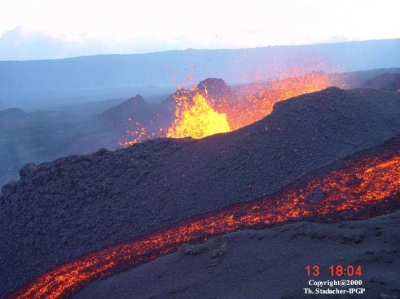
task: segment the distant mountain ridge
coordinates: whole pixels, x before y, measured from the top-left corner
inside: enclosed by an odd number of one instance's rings
[[[0,110],[4,110],[8,108],[0,101]]]
[[[125,89],[153,85],[159,87],[175,86],[184,81],[189,85],[204,78],[211,77],[224,78],[228,84],[265,80],[269,77],[277,76],[281,72],[293,75],[291,71],[294,67],[300,67],[300,71],[305,73],[316,70],[328,72],[344,72],[380,68],[400,67],[400,56],[398,50],[400,46],[400,39],[293,46],[279,46],[245,49],[213,50],[199,50],[171,51],[142,54],[120,55],[103,55],[53,60],[21,61],[0,61],[0,97],[6,106],[23,108],[22,104],[31,104],[33,100],[60,99],[70,96],[92,96],[98,94],[106,94],[110,97],[118,95]]]

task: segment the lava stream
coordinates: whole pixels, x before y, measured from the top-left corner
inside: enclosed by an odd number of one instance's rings
[[[227,207],[219,211],[207,213],[154,232],[131,241],[119,244],[96,251],[44,273],[16,292],[8,296],[8,298],[64,298],[72,295],[95,279],[108,276],[177,250],[185,243],[201,243],[212,237],[241,229],[260,228],[296,220],[308,220],[329,222],[351,219],[362,219],[394,211],[399,208],[400,184],[400,141],[349,158],[336,162],[322,169],[307,175],[270,196],[249,202]]]

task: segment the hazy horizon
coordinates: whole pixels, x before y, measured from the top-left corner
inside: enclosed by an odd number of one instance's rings
[[[383,38],[359,40],[338,40],[318,42],[306,44],[284,44],[270,45],[251,47],[243,47],[229,48],[225,47],[217,48],[195,48],[191,47],[183,48],[172,48],[168,49],[158,48],[154,48],[154,50],[146,51],[131,52],[127,50],[122,52],[123,47],[119,48],[119,51],[112,52],[102,51],[90,53],[83,52],[70,51],[68,48],[64,49],[60,49],[60,51],[53,53],[54,57],[50,56],[46,58],[43,57],[22,59],[0,59],[0,62],[27,61],[54,60],[59,60],[86,57],[108,55],[131,55],[154,54],[166,52],[182,51],[186,51],[217,50],[246,50],[268,48],[294,46],[294,47],[301,46],[312,46],[336,44],[352,43],[357,42],[380,41],[400,40],[400,36],[395,38],[389,38],[383,39]],[[68,50],[68,55],[64,56],[62,55]],[[48,52],[46,51],[41,51],[42,55]],[[19,25],[14,30],[20,30]],[[0,56],[2,53],[2,49],[0,49]],[[37,47],[41,46],[40,44],[36,44]],[[1,36],[0,38],[0,44],[1,42]]]
[[[316,0],[294,1],[260,1],[256,0],[232,2],[226,0],[201,2],[174,0],[167,2],[157,0],[147,1],[135,1],[119,0],[104,2],[71,0],[67,2],[50,0],[18,0],[2,4],[5,15],[0,18],[0,61],[11,60],[39,60],[110,54],[135,54],[190,49],[242,49],[284,45],[306,45],[352,41],[391,39],[400,38],[400,28],[397,24],[397,14],[400,9],[400,2],[393,0],[373,1],[320,1]]]

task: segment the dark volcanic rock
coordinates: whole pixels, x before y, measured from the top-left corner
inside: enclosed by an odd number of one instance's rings
[[[363,85],[364,88],[371,88],[380,90],[391,91],[396,91],[400,90],[400,74],[396,73],[385,73],[383,74],[378,76],[370,80],[366,81]]]
[[[107,110],[97,118],[97,121],[108,130],[115,131],[114,136],[118,136],[119,140],[115,140],[110,144],[116,144],[119,142],[130,141],[140,136],[138,135],[151,136],[154,138],[158,137],[160,133],[160,128],[170,127],[168,126],[172,123],[173,112],[165,111],[156,105],[152,105],[147,102],[139,95],[131,98],[117,106]],[[109,148],[114,148],[116,147],[111,145]]]
[[[163,139],[153,140],[114,152],[102,150],[87,156],[71,156],[39,165],[33,174],[4,187],[6,191],[0,199],[0,266],[1,296],[20,287],[36,276],[51,268],[89,252],[145,233],[200,213],[221,208],[230,204],[251,200],[274,192],[286,184],[315,169],[361,150],[380,144],[400,132],[400,93],[391,93],[374,90],[356,90],[344,91],[337,88],[329,88],[323,91],[298,97],[276,104],[272,114],[254,124],[234,132],[212,136],[201,140],[184,139],[180,140]]]
[[[199,83],[196,89],[198,92],[204,96],[207,96],[213,99],[225,98],[230,96],[232,92],[231,88],[227,85],[223,79],[217,78],[207,78]]]
[[[3,196],[8,196],[12,195],[15,191],[15,189],[17,185],[17,181],[13,180],[10,180],[8,183],[3,186],[2,187],[1,191]]]
[[[305,202],[308,203],[312,203],[320,201],[324,198],[324,193],[319,189],[315,189],[305,198]]]
[[[33,163],[29,163],[24,166],[24,167],[20,169],[19,174],[21,179],[24,179],[30,176],[34,173],[36,169],[36,165]]]
[[[142,121],[144,117],[144,119],[149,118],[151,112],[150,105],[144,100],[142,96],[138,95],[134,97],[130,98],[124,102],[115,107],[110,108],[105,111],[100,117],[112,122],[118,124],[129,121],[129,119],[136,121]]]
[[[346,183],[347,186],[359,185],[360,184],[364,181],[363,180],[357,177],[354,177],[352,178],[347,182]]]
[[[171,118],[174,114],[175,109],[176,105],[176,99],[183,97],[187,98],[191,102],[196,93],[200,94],[212,105],[218,104],[219,102],[229,100],[233,95],[232,89],[226,83],[223,79],[217,78],[207,78],[199,83],[194,90],[187,90],[183,88],[178,90],[170,97],[163,101],[162,106],[160,110],[167,114]]]
[[[137,299],[160,298],[172,298],[168,295],[173,293],[175,299],[200,298],[214,299],[227,298],[249,298],[254,299],[277,298],[305,299],[316,298],[305,294],[303,288],[308,285],[309,279],[303,266],[315,260],[322,270],[318,280],[332,280],[328,270],[330,265],[361,265],[363,269],[362,277],[355,275],[351,279],[357,280],[362,279],[362,288],[367,289],[363,295],[359,294],[355,298],[400,298],[400,278],[399,274],[400,264],[400,252],[399,248],[400,232],[398,225],[400,218],[400,210],[393,214],[360,221],[351,221],[329,224],[302,222],[287,224],[283,226],[256,231],[241,231],[228,234],[200,245],[192,245],[181,250],[107,279],[94,281],[72,298],[77,299],[95,298],[100,299],[131,299],[133,293]],[[353,298],[346,294],[336,296],[324,296],[320,298]],[[343,239],[353,241],[342,243]]]

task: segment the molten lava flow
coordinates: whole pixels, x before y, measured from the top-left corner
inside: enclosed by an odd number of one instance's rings
[[[216,100],[206,96],[206,98],[197,92],[193,99],[189,92],[184,92],[174,99],[177,103],[174,122],[167,132],[167,137],[180,138],[185,137],[202,138],[206,136],[238,129],[255,122],[270,114],[275,103],[302,94],[318,91],[331,86],[331,79],[327,74],[318,72],[299,77],[277,80],[279,79],[272,80],[271,84],[255,84],[247,85],[241,89],[237,94],[231,97]]]
[[[167,130],[167,137],[178,138],[190,137],[198,139],[215,134],[227,132],[230,130],[225,114],[216,112],[207,102],[201,94],[196,93],[191,102],[188,96],[183,95],[177,99],[177,105],[175,113],[176,117],[172,126]]]
[[[263,118],[271,113],[275,103],[300,95],[322,90],[333,85],[332,80],[330,76],[321,72],[317,72],[301,76],[288,78],[286,79],[275,79],[268,83],[247,85],[240,90],[237,99],[227,99],[221,102],[215,103],[215,109],[227,115],[229,124],[232,130],[238,129],[255,122]]]
[[[119,146],[127,146],[139,142],[158,137],[166,137],[178,138],[191,137],[196,139],[219,133],[227,132],[238,129],[255,122],[270,114],[272,112],[274,104],[292,97],[307,93],[319,91],[335,84],[332,77],[322,72],[316,72],[305,75],[295,76],[302,71],[294,69],[292,75],[293,77],[282,79],[274,79],[264,83],[249,84],[235,88],[233,93],[229,96],[216,99],[206,94],[202,93],[195,87],[191,90],[180,90],[173,97],[176,103],[174,119],[170,128],[160,128],[157,126],[151,128],[151,124],[138,126],[134,129],[127,131],[128,135],[135,136],[127,140],[123,140],[119,142]]]
[[[310,174],[270,196],[257,200],[228,207],[216,212],[211,212],[176,224],[168,228],[158,230],[130,242],[119,244],[93,252],[45,273],[7,298],[64,298],[73,294],[92,281],[100,277],[107,277],[117,272],[131,268],[139,264],[177,250],[182,244],[204,242],[208,238],[245,228],[262,228],[272,225],[297,220],[310,220],[330,222],[351,219],[363,219],[382,214],[392,212],[400,207],[399,199],[400,193],[400,142],[386,145],[366,154],[358,155],[350,160],[337,162],[325,168]]]

